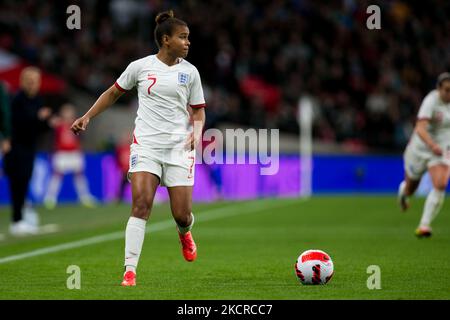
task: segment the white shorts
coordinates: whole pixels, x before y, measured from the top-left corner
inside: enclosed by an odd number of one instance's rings
[[[417,150],[417,148],[414,148],[409,145],[406,149],[404,155],[404,169],[408,177],[414,180],[420,180],[423,174],[431,167],[440,164],[444,164],[450,166],[450,156],[449,152],[444,151],[444,156],[439,156],[435,155],[431,150],[426,152]]]
[[[78,151],[68,151],[70,152],[62,151],[57,151],[53,156],[52,161],[53,165],[53,169],[55,172],[63,174],[71,172],[80,172],[84,171],[84,158],[82,153]]]
[[[130,162],[128,174],[129,181],[133,172],[149,172],[159,177],[161,186],[171,187],[178,186],[194,186],[195,162],[195,151],[188,151],[181,149],[151,149],[145,148],[136,144],[132,144],[130,148]]]

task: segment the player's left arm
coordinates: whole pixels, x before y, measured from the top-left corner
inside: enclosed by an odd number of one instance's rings
[[[185,148],[188,150],[194,150],[202,138],[202,133],[206,118],[205,109],[204,107],[200,107],[198,108],[190,108],[191,119],[192,121],[193,127],[193,131],[189,136],[187,142],[186,140]]]
[[[443,155],[443,151],[439,144],[435,142],[431,136],[428,132],[427,127],[429,126],[430,120],[428,119],[419,119],[417,122],[414,130],[422,140],[430,149],[432,152],[438,156],[442,156]]]
[[[435,95],[436,95],[435,91],[428,94],[424,99],[420,107],[414,131],[417,133],[420,138],[432,151],[436,155],[440,156],[444,153],[441,148],[432,138],[428,131],[428,128],[433,117],[433,113],[435,109]]]
[[[199,142],[202,138],[203,126],[204,128],[206,117],[205,110],[205,106],[206,106],[199,72],[195,68],[191,85],[190,90],[189,104],[192,112],[193,131],[189,137],[187,145],[190,150],[194,150]]]
[[[192,150],[193,148],[194,150],[198,143],[202,138],[202,134],[206,119],[205,108],[203,107],[200,108],[193,108],[192,111],[192,117],[194,126],[193,127],[193,134],[194,144]]]

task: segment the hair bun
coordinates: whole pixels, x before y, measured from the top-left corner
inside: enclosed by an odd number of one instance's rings
[[[157,24],[161,24],[168,19],[173,18],[174,18],[174,14],[172,10],[168,11],[162,12],[158,14],[155,20]]]
[[[445,72],[441,73],[438,77],[437,82],[438,86],[442,86],[440,85],[445,81],[450,80],[450,73],[448,72]]]

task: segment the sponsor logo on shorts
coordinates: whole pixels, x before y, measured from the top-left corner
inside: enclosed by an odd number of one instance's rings
[[[130,167],[133,168],[137,165],[138,159],[138,154],[133,154],[132,156],[131,154],[130,161]]]
[[[179,72],[178,75],[178,84],[181,85],[186,85],[188,83],[189,79],[189,75],[185,73],[181,72]]]

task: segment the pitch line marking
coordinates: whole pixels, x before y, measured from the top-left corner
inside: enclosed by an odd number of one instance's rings
[[[38,249],[23,253],[0,258],[0,265],[6,263],[43,255],[59,252],[72,249],[124,238],[125,230],[123,231],[119,231],[75,241]],[[236,205],[230,205],[223,208],[218,208],[205,211],[195,215],[196,223],[217,220],[217,219],[226,218],[238,215],[254,213],[266,209],[270,209],[278,207],[282,207],[292,203],[291,201],[279,203],[272,205],[268,204],[260,200],[258,202],[240,203]],[[157,222],[150,225],[146,228],[146,233],[162,231],[172,227],[175,228],[175,223],[173,219],[169,219]]]

